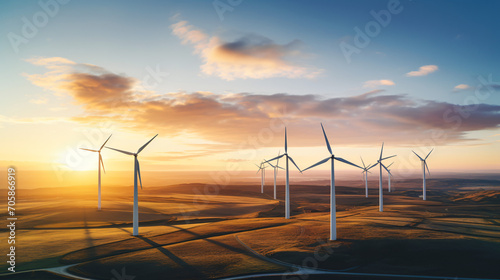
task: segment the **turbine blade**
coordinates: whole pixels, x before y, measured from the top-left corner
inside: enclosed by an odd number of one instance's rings
[[[102,166],[104,173],[106,173],[104,166],[104,165],[101,154],[99,152],[99,159],[100,163]]]
[[[383,141],[381,151],[379,159],[380,161],[382,159],[383,147],[384,147],[384,143]]]
[[[430,172],[427,164],[425,160],[424,162],[425,166],[427,169],[429,175],[430,177]],[[425,171],[424,170],[424,172],[425,172]]]
[[[393,162],[386,167],[388,168],[395,163]]]
[[[391,174],[392,177],[392,175],[390,171],[389,171],[385,165],[381,164],[382,167],[390,174]]]
[[[378,165],[379,163],[378,162],[372,165],[366,169],[367,171],[372,168]]]
[[[285,169],[279,166],[276,167],[279,169],[285,170]]]
[[[140,169],[140,165],[138,160],[136,156],[135,158],[137,169],[137,171],[138,175],[141,188],[142,190],[142,183]]]
[[[266,161],[264,162],[267,163],[271,161],[273,161],[282,157],[286,155],[284,154],[281,155]]]
[[[287,152],[287,130],[285,126],[285,155]]]
[[[329,158],[326,158],[320,161],[315,164],[314,164],[307,168],[302,171],[305,171],[312,168],[322,164],[326,162],[331,159],[331,157],[327,157]]]
[[[288,157],[298,170],[302,173],[302,171],[297,165],[291,157]]]
[[[360,157],[360,158],[362,162],[364,168],[366,169],[367,168],[361,156]]]
[[[351,165],[358,168],[363,169],[363,168],[346,160],[342,158],[338,157],[334,157],[335,159],[344,163],[347,164]]]
[[[85,148],[80,148],[80,149],[93,152],[98,152],[98,150],[94,150]]]
[[[279,164],[279,157],[276,164],[277,167]],[[280,151],[279,149],[278,156],[280,155]]]
[[[137,153],[138,154],[151,142],[154,138],[158,136],[158,134],[155,135],[155,136],[140,148],[139,149]]]
[[[381,161],[391,158],[396,156],[398,155],[391,155],[393,156],[386,157],[381,159]]]
[[[427,159],[434,149],[435,148],[433,148],[424,159],[425,161]]]
[[[262,167],[261,169],[261,166],[260,166],[256,164],[254,164],[258,167],[258,171],[255,173],[257,174],[261,171]]]
[[[321,122],[321,125],[324,136],[328,150],[331,153],[329,154],[333,154],[332,150],[327,137],[323,126]]]
[[[112,135],[112,133],[102,145],[100,149],[99,150],[100,152],[111,137]]]
[[[129,152],[113,148],[109,147],[106,147],[106,148],[114,150],[128,155],[134,155],[134,153]]]
[[[412,150],[412,151],[419,159],[423,161],[425,159],[423,159],[416,153]]]

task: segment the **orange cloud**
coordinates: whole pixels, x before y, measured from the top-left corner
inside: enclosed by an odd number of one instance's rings
[[[466,84],[460,84],[454,87],[454,91],[467,90],[472,88],[472,87]]]
[[[405,95],[387,95],[381,90],[375,90],[357,96],[328,98],[315,95],[298,95],[282,94],[264,95],[245,93],[221,94],[204,91],[190,93],[178,92],[150,95],[145,95],[134,91],[137,81],[133,78],[107,72],[101,68],[82,67],[86,72],[75,72],[77,68],[72,68],[72,73],[57,73],[41,75],[36,83],[50,89],[62,90],[85,109],[85,115],[74,116],[71,120],[88,124],[97,124],[104,121],[110,121],[122,128],[133,131],[145,131],[174,136],[189,133],[197,136],[204,140],[232,145],[237,151],[242,143],[247,143],[245,147],[281,146],[283,139],[283,126],[288,124],[290,135],[295,135],[291,141],[297,146],[308,146],[321,140],[318,136],[319,122],[331,127],[335,136],[334,142],[345,145],[361,145],[384,141],[406,145],[413,144],[419,140],[424,141],[434,135],[436,131],[442,133],[436,145],[468,140],[467,133],[472,131],[497,128],[500,124],[500,106],[496,105],[479,104],[460,106],[444,102],[412,99]],[[55,78],[50,75],[62,76],[65,78]]]
[[[422,66],[416,71],[412,71],[407,73],[406,76],[410,77],[419,76],[424,76],[434,72],[438,70],[438,66],[436,65],[424,65],[426,66]]]
[[[300,50],[303,44],[300,41],[296,40],[284,45],[280,45],[265,37],[256,35],[247,35],[233,42],[224,42],[218,37],[214,36],[210,37],[185,21],[180,21],[171,25],[172,33],[181,39],[183,44],[188,44],[193,46],[196,53],[205,61],[201,68],[202,72],[208,75],[217,76],[225,80],[244,79],[250,78],[255,79],[259,79],[276,77],[297,78],[314,78],[321,74],[323,70],[312,67],[300,66],[292,61],[306,56]]]
[[[368,88],[373,88],[379,86],[392,86],[396,84],[391,80],[369,80],[364,83],[363,87]]]

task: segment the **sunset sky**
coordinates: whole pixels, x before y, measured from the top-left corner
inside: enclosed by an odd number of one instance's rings
[[[260,159],[274,157],[283,148],[285,124],[288,131],[289,152],[302,169],[328,156],[320,126],[322,121],[335,154],[361,165],[360,156],[373,163],[385,141],[385,155],[398,154],[394,168],[419,169],[420,163],[410,150],[423,154],[436,148],[428,163],[431,170],[500,170],[500,40],[499,1],[227,1],[68,1],[42,0],[38,1],[0,1],[0,57],[2,61],[0,91],[1,166],[13,165],[26,170],[95,170],[97,156],[77,148],[97,148],[112,133],[108,146],[134,152],[157,133],[158,137],[140,154],[141,170],[221,170],[232,164],[243,170],[253,170]],[[107,170],[132,170],[132,158],[105,148],[103,155]],[[339,169],[354,169],[338,164]]]

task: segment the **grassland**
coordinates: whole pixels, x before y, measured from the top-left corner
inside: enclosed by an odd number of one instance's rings
[[[0,279],[72,279],[45,269],[69,265],[69,273],[92,279],[111,279],[124,269],[137,279],[215,279],[233,276],[267,273],[287,273],[304,267],[351,273],[425,275],[449,277],[499,278],[500,269],[500,190],[474,188],[474,180],[429,180],[428,201],[420,200],[419,180],[395,181],[396,191],[385,194],[384,212],[378,212],[378,190],[370,189],[370,198],[364,198],[364,190],[358,182],[341,182],[337,190],[337,215],[338,241],[329,242],[329,187],[319,185],[295,185],[291,187],[292,219],[284,219],[283,186],[278,187],[278,200],[273,200],[271,187],[266,187],[266,194],[260,194],[260,186],[240,185],[220,187],[197,184],[179,185],[145,189],[140,194],[140,237],[131,236],[132,198],[121,188],[107,188],[103,194],[103,210],[97,212],[95,194],[92,190],[60,191],[54,196],[54,189],[39,189],[20,194],[19,209],[21,223],[17,233],[18,271],[30,271],[24,273],[1,275]],[[335,279],[371,279],[353,275],[337,275]],[[500,182],[492,180],[480,184],[497,188]],[[319,275],[308,275],[310,279],[332,279]],[[283,279],[278,277],[263,277],[258,279]],[[384,279],[376,276],[369,276],[373,279]]]

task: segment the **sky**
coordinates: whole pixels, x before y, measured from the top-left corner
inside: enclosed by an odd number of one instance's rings
[[[397,154],[393,168],[404,170],[417,170],[421,164],[411,149],[422,155],[434,150],[428,161],[431,170],[500,171],[500,139],[500,39],[497,35],[500,24],[497,15],[500,5],[498,1],[260,1],[236,0],[194,1],[7,1],[0,1],[0,57],[2,61],[0,91],[1,166],[13,166],[27,170],[58,170],[87,171],[97,169],[97,155],[78,148],[98,148],[112,134],[107,146],[134,152],[155,135],[160,134],[140,155],[141,170],[168,171],[255,170],[254,164],[283,152],[285,126],[287,126],[289,153],[302,169],[328,156],[320,124],[324,126],[335,155],[361,165],[361,155],[366,163],[375,161],[384,142],[384,155]],[[105,148],[102,153],[107,170],[125,171],[132,169],[133,159]],[[336,168],[350,170],[355,168],[338,163]]]

